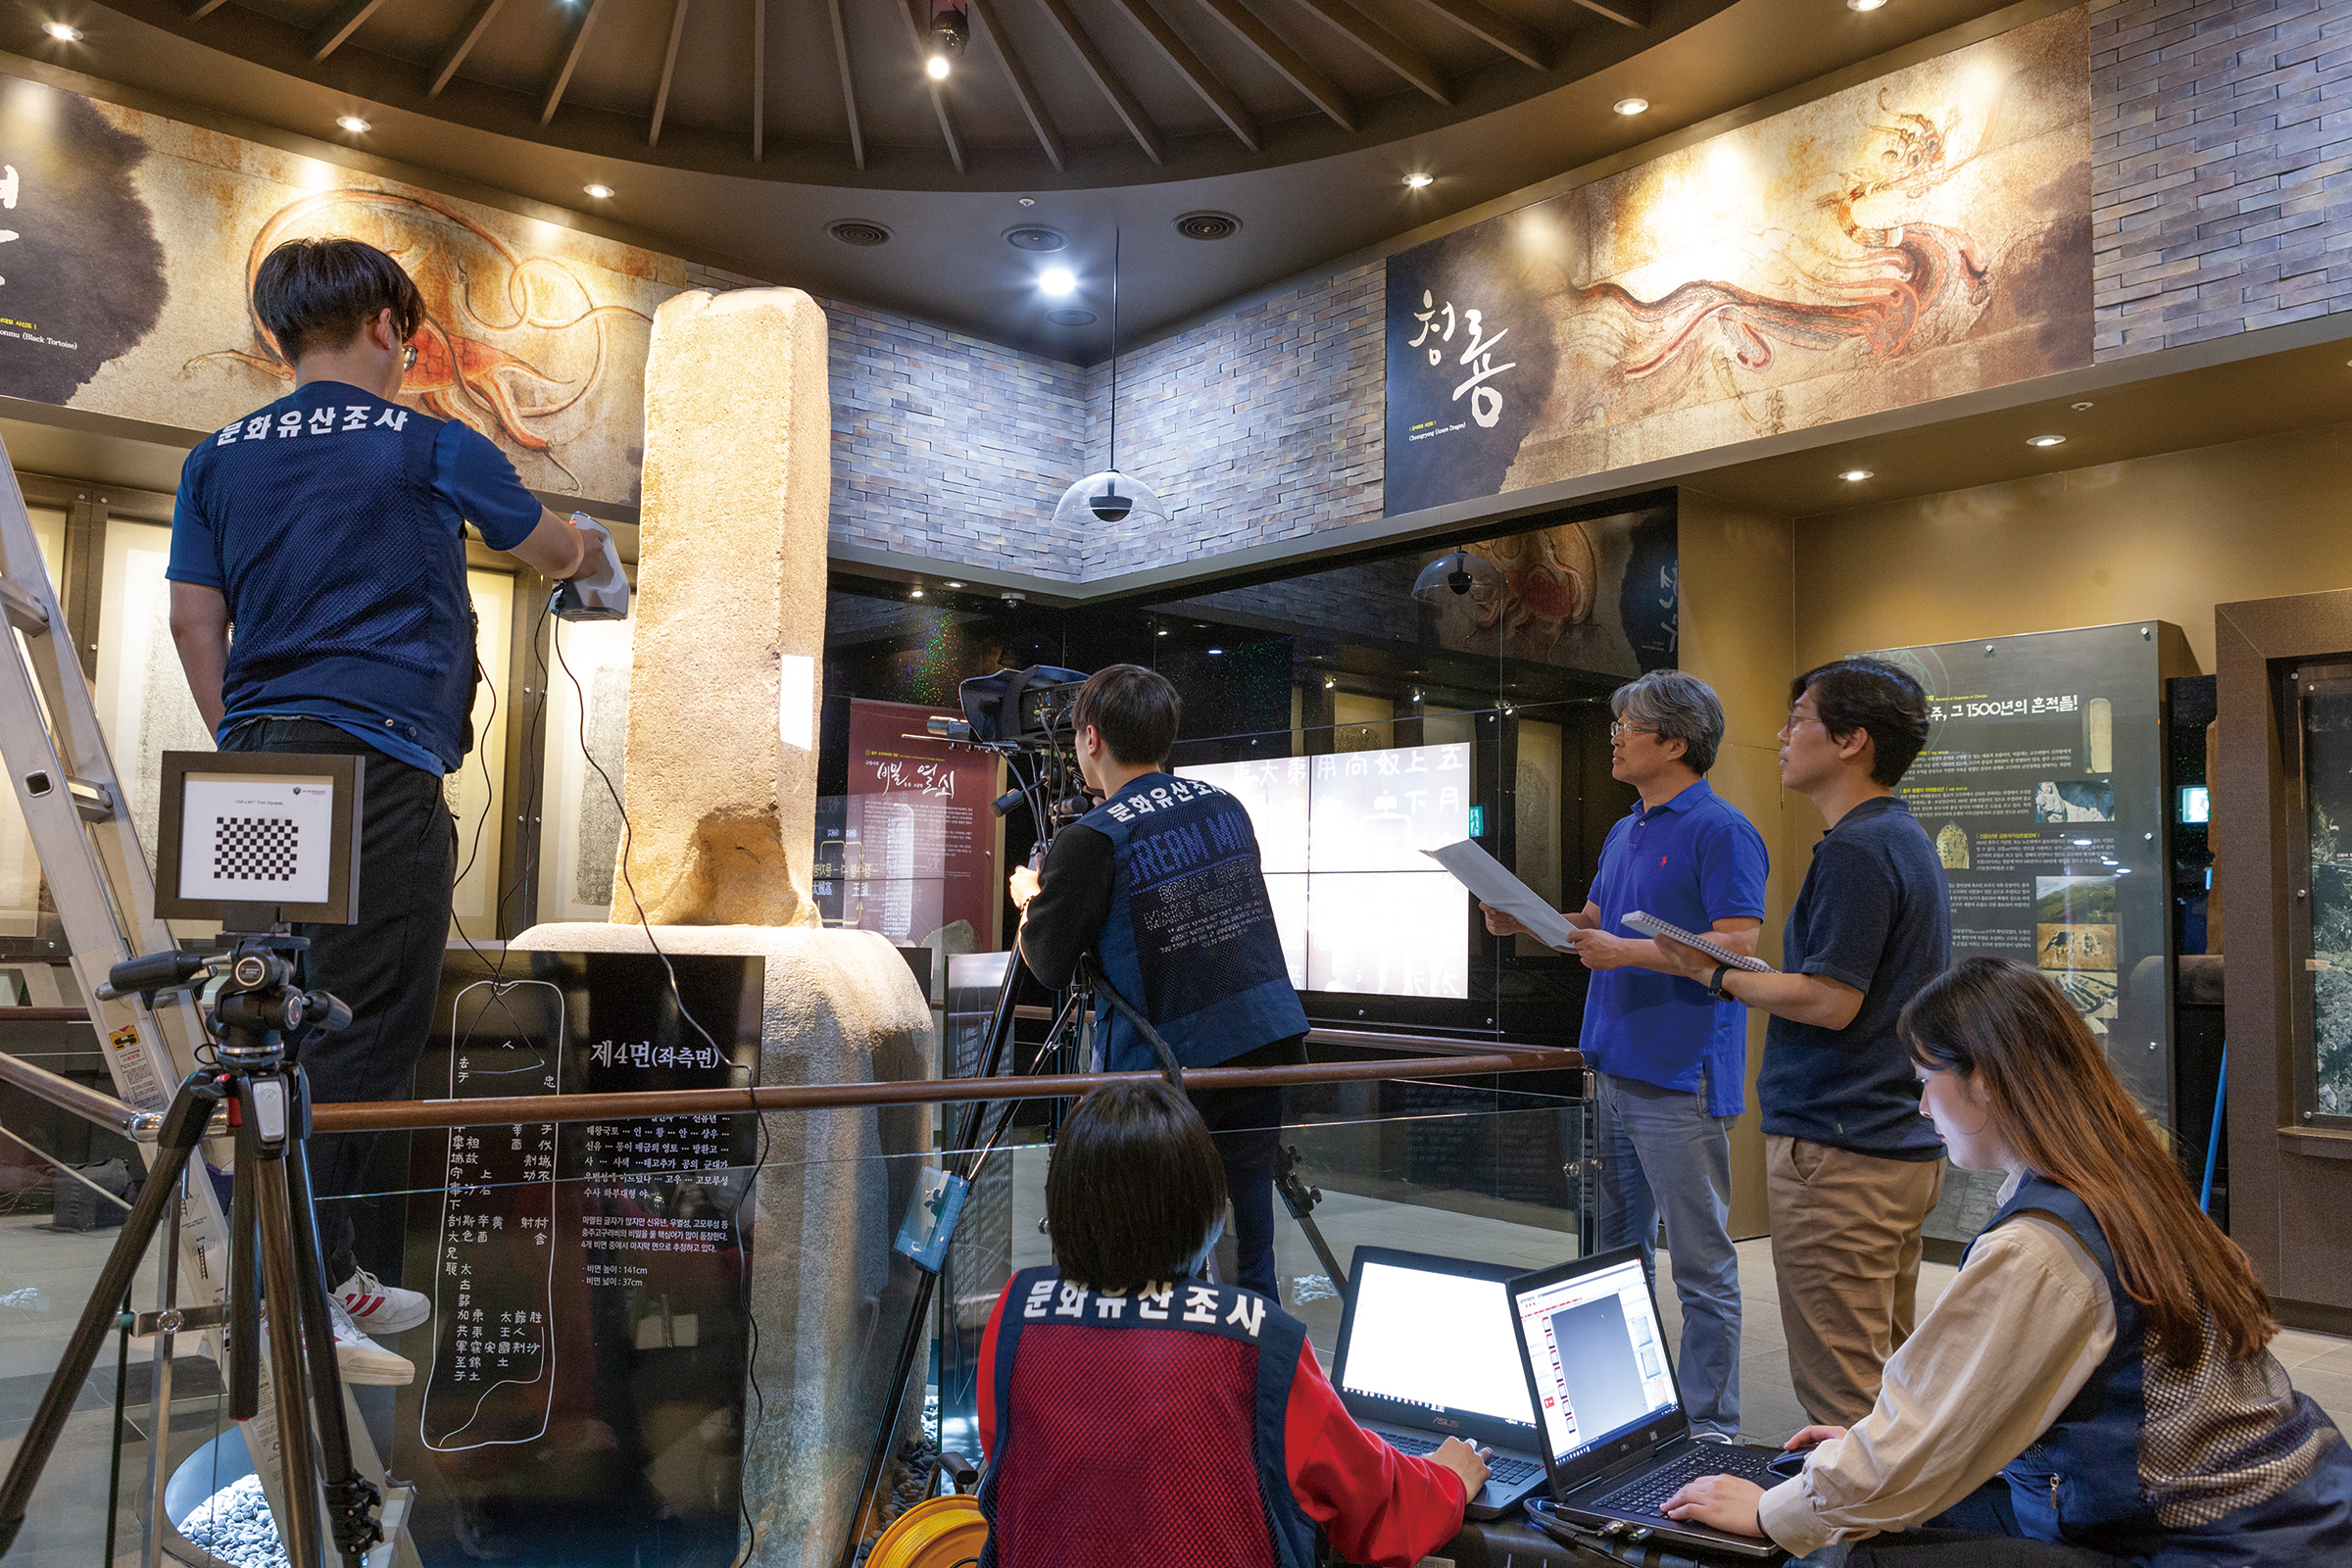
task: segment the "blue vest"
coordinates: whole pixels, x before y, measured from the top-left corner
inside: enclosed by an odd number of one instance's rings
[[[2004,1468],[2024,1534],[2131,1559],[2153,1568],[2240,1568],[2250,1564],[2310,1565],[2352,1561],[2352,1449],[2311,1398],[2293,1391],[2282,1369],[2267,1351],[2241,1363],[2230,1360],[2213,1338],[2211,1323],[2193,1363],[2180,1362],[2148,1339],[2143,1311],[2125,1290],[2102,1231],[2085,1203],[2069,1190],[2031,1174],[1985,1226],[1986,1233],[2023,1210],[2038,1211],[2063,1223],[2102,1269],[2116,1315],[2115,1345],[2082,1388],[2033,1446]]]
[[[1193,1280],[1127,1297],[1089,1291],[1047,1267],[1019,1271],[1006,1288],[991,1371],[995,1441],[977,1499],[991,1532],[979,1568],[1120,1566],[1139,1561],[1212,1561],[1238,1568],[1313,1568],[1314,1529],[1291,1492],[1285,1447],[1290,1390],[1306,1336],[1305,1326],[1254,1291]]]
[[[1115,863],[1113,899],[1096,951],[1105,979],[1152,1022],[1184,1066],[1209,1066],[1308,1030],[1307,1019],[1291,983],[1263,879],[1253,828],[1245,807],[1233,795],[1205,783],[1154,772],[1133,780],[1080,820],[1112,843]],[[1151,1070],[1159,1063],[1148,1041],[1124,1019],[1102,1006],[1102,1058],[1106,1071]]]

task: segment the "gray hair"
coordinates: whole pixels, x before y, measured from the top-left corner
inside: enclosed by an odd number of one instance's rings
[[[1613,715],[1655,729],[1661,742],[1678,739],[1686,743],[1682,760],[1702,777],[1710,770],[1725,731],[1726,719],[1717,695],[1702,679],[1678,670],[1655,670],[1614,691],[1609,700]]]

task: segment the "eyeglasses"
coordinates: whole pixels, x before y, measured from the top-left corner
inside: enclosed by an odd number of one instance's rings
[[[1800,710],[1792,710],[1786,717],[1780,732],[1793,734],[1811,717]]]
[[[1656,726],[1638,725],[1627,721],[1620,720],[1611,722],[1608,733],[1612,740],[1620,739],[1627,735],[1637,733],[1660,733]]]
[[[417,362],[418,350],[415,342],[405,344],[403,361],[404,370],[413,369]]]

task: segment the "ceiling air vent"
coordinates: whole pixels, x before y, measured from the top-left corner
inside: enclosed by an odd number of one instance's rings
[[[1066,236],[1047,226],[1017,226],[1006,231],[1004,237],[1007,243],[1018,249],[1034,252],[1055,252],[1064,249],[1067,244]]]
[[[863,247],[879,246],[888,242],[892,232],[884,225],[869,220],[844,220],[828,225],[828,232],[836,239],[846,244]]]
[[[1065,307],[1049,310],[1044,313],[1046,320],[1054,324],[1069,326],[1080,326],[1093,324],[1100,318],[1095,312],[1076,307]]]
[[[1232,215],[1216,212],[1197,212],[1182,216],[1174,221],[1178,232],[1191,239],[1202,241],[1222,240],[1230,237],[1242,227],[1241,220]]]

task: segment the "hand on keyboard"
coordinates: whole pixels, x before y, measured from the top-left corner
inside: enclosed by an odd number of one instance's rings
[[[1758,1506],[1764,1490],[1757,1482],[1735,1475],[1713,1474],[1690,1480],[1664,1502],[1661,1510],[1666,1517],[1682,1522],[1696,1523],[1733,1534],[1761,1538],[1765,1534],[1759,1522]]]

